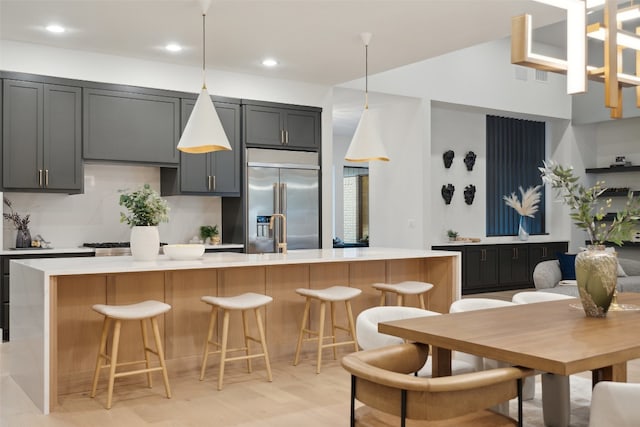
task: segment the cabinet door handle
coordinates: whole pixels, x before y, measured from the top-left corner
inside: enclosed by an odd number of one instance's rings
[[[42,187],[42,169],[39,169],[38,172],[38,186],[41,187]]]
[[[486,261],[486,249],[482,249],[481,252],[481,261]]]
[[[543,249],[542,247],[543,251],[542,255],[543,257],[547,257],[547,247],[543,247]]]
[[[47,168],[45,171],[45,188],[48,188],[49,184],[49,172]]]
[[[285,144],[285,130],[283,129],[281,129],[281,144]]]
[[[289,143],[289,134],[287,129],[285,132],[285,145],[288,145]]]
[[[214,190],[215,192],[216,186],[216,176],[214,176],[216,175],[212,176],[212,190]]]
[[[210,191],[211,189],[211,176],[207,176],[207,190]]]

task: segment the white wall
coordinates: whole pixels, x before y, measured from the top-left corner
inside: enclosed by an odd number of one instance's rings
[[[69,50],[9,41],[0,41],[0,70],[12,71],[75,79],[197,93],[200,89],[202,76],[200,68],[102,54]],[[322,128],[322,166],[324,171],[330,171],[332,160],[332,127],[331,123],[332,97],[331,87],[208,69],[207,74],[207,85],[210,93],[215,95],[323,107]],[[20,203],[29,201],[30,205],[26,205],[36,217],[45,216],[49,205],[53,203],[63,210],[81,196],[31,194],[25,195],[4,194]],[[200,209],[195,215],[211,215],[219,221],[221,206],[219,199],[212,202],[192,196],[184,196],[174,210],[174,215],[188,215],[189,210]],[[140,176],[136,166],[120,166],[117,170],[118,174],[132,177],[132,185],[147,182],[159,189],[159,168],[153,168]],[[331,216],[332,208],[330,191],[323,194],[323,245],[330,247],[332,236]],[[106,222],[104,233],[113,236],[107,240],[128,240],[126,232],[122,232],[119,225]],[[42,233],[45,238],[53,240],[57,246],[67,241],[62,232],[58,234],[55,226],[50,231],[47,226]],[[107,239],[96,232],[101,229],[88,227],[83,233],[82,241],[94,241]],[[324,189],[331,188],[331,174],[324,172],[322,185]],[[97,187],[109,187],[109,183],[99,181],[109,179],[107,175],[97,174]],[[13,246],[10,235],[15,233],[5,233],[5,245]],[[182,240],[183,232],[169,235]],[[94,231],[96,235],[89,234],[88,230]]]

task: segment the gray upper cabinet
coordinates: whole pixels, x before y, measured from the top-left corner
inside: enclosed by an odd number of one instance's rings
[[[240,196],[241,172],[240,105],[231,103],[215,102],[215,107],[231,146],[232,151],[219,151],[203,154],[180,153],[180,166],[178,170],[174,168],[163,168],[161,172],[161,191],[163,195],[182,194],[228,196]],[[192,111],[195,100],[182,99],[182,128],[184,129]]]
[[[245,146],[250,147],[281,148],[311,151],[317,151],[320,147],[321,140],[320,133],[320,127],[321,109],[312,107],[286,107],[265,105],[259,103],[255,105],[246,103],[243,107],[244,133]]]
[[[175,97],[160,96],[129,92],[89,88],[84,90],[84,122],[83,159],[108,161],[145,163],[159,165],[177,165],[179,161],[179,154],[176,148],[180,130],[180,99]]]
[[[81,156],[81,138],[82,134],[81,109],[81,88],[76,87],[6,79],[3,82],[3,143],[2,148],[3,186],[6,191],[40,191],[77,193],[82,191],[83,180]]]

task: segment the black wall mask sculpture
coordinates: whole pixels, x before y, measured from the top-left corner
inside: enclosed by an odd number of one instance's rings
[[[465,187],[464,191],[464,195],[465,203],[470,206],[473,202],[475,195],[476,191],[476,187],[473,185],[469,185]]]
[[[445,168],[447,168],[447,169],[451,167],[453,159],[455,155],[454,151],[450,150],[449,150],[444,153],[443,154],[443,160]]]
[[[464,162],[466,166],[468,171],[472,171],[475,163],[476,158],[476,154],[472,151],[469,151],[466,155],[464,159]]]
[[[451,184],[446,184],[448,185],[443,185],[441,190],[441,194],[447,205],[449,205],[452,199],[455,189],[455,187]]]

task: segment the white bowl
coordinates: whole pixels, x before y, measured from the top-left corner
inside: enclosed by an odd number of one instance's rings
[[[178,260],[186,260],[199,259],[204,253],[206,247],[202,244],[172,244],[168,245],[164,245],[163,250],[164,254],[168,255],[171,259]]]

